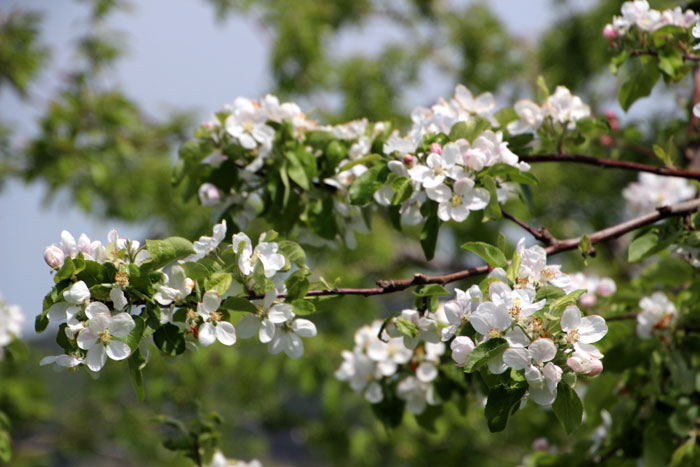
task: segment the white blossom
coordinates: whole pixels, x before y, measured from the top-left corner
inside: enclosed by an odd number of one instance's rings
[[[181,303],[192,291],[195,284],[193,280],[187,277],[184,268],[178,265],[174,265],[170,271],[170,276],[163,274],[165,279],[165,284],[156,285],[156,292],[153,297],[160,305],[167,306],[174,302]]]
[[[638,304],[643,311],[637,315],[637,335],[644,340],[650,338],[655,330],[662,330],[668,328],[676,316],[677,312],[675,305],[661,292],[656,292],[650,297],[643,297]]]
[[[259,259],[262,264],[265,276],[271,278],[278,271],[284,267],[286,262],[285,257],[278,253],[279,247],[277,243],[273,242],[259,242],[253,251],[251,240],[246,234],[241,232],[233,236],[232,243],[233,251],[239,255],[238,260],[239,269],[246,276],[252,274],[256,263]]]
[[[638,177],[638,181],[628,184],[622,193],[627,203],[628,208],[635,213],[645,213],[653,210],[658,207],[677,203],[685,200],[694,197],[696,193],[696,188],[688,183],[686,179],[675,177],[665,177],[650,173],[640,173]]]
[[[87,351],[85,362],[89,369],[96,372],[100,371],[106,362],[107,357],[117,361],[125,359],[132,353],[129,347],[125,342],[116,339],[124,338],[134,329],[135,323],[132,317],[127,313],[122,312],[111,316],[108,308],[99,302],[93,302],[86,309],[86,313],[89,319],[88,327],[79,332],[77,339],[78,347]]]
[[[222,220],[220,224],[215,224],[213,228],[213,237],[203,236],[193,243],[194,254],[187,257],[179,261],[180,263],[197,261],[218,247],[218,246],[225,237],[226,233],[226,221]]]
[[[198,329],[198,337],[200,345],[207,347],[218,341],[224,345],[229,346],[233,345],[236,341],[236,334],[234,326],[229,322],[223,320],[223,314],[217,311],[221,302],[221,298],[215,291],[207,291],[202,298],[202,302],[198,303],[197,314],[202,318],[203,322]]]

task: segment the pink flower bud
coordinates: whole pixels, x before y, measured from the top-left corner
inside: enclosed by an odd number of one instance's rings
[[[532,446],[533,451],[547,451],[549,448],[549,444],[547,438],[542,437],[534,440]]]
[[[207,129],[211,129],[212,128],[212,124],[210,122],[206,121],[204,122],[202,122],[201,126]]]
[[[583,359],[577,356],[572,356],[567,359],[567,364],[574,372],[578,373],[582,373],[588,370],[585,365]]]
[[[612,143],[612,138],[608,135],[602,135],[600,138],[600,143],[604,146],[610,146]]]
[[[596,291],[600,296],[605,297],[612,295],[616,292],[616,285],[614,281],[610,278],[604,278],[600,280],[597,286]]]
[[[44,259],[47,264],[52,268],[57,268],[62,266],[65,258],[65,255],[63,251],[55,245],[52,245],[45,248],[44,253]]]
[[[431,143],[430,148],[431,153],[441,154],[442,150],[441,144],[433,142],[435,143]]]
[[[409,154],[407,154],[404,156],[403,163],[408,166],[409,166],[413,163],[415,159],[413,155]]]
[[[603,367],[602,362],[598,359],[592,359],[590,360],[590,364],[591,370],[585,375],[590,376],[595,376],[601,373],[603,369]]]
[[[200,186],[198,191],[198,195],[201,203],[204,206],[212,206],[218,204],[221,200],[221,193],[218,188],[214,185],[210,183],[205,183]]]
[[[584,294],[579,298],[579,304],[584,307],[591,307],[595,305],[597,301],[597,298],[594,293],[589,292]]]
[[[606,24],[606,25],[603,29],[602,34],[605,39],[610,40],[614,40],[617,36],[618,34],[612,24]]]

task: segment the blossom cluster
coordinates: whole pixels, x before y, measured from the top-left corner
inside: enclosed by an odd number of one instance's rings
[[[656,292],[649,297],[644,297],[639,301],[639,306],[642,310],[637,316],[637,335],[642,339],[648,339],[655,335],[661,335],[667,332],[677,315],[677,310],[674,304],[661,292]]]
[[[422,318],[416,309],[402,310],[400,317],[401,322],[410,323],[419,329],[417,335],[412,338],[402,335],[396,328],[396,324],[392,323],[383,330],[381,320],[374,321],[371,326],[363,326],[356,331],[354,336],[355,346],[353,351],[342,351],[343,362],[335,374],[337,379],[348,382],[353,390],[364,395],[365,399],[374,404],[381,402],[385,397],[384,391],[395,383],[396,395],[406,402],[406,407],[414,414],[422,414],[428,405],[438,405],[442,402],[436,391],[433,383],[438,376],[438,368],[446,347],[444,343],[440,342],[438,322],[445,322],[435,314],[430,313]]]
[[[253,459],[249,461],[245,461],[234,459],[230,459],[226,458],[222,452],[217,450],[214,454],[211,462],[207,467],[262,467],[262,463],[257,459]]]
[[[638,213],[645,213],[653,210],[658,207],[674,204],[689,199],[696,195],[696,187],[692,185],[684,178],[659,176],[651,173],[640,173],[637,182],[633,182],[623,189],[623,196],[627,202],[628,209],[633,212]]]
[[[665,26],[677,26],[683,28],[689,28],[697,23],[700,19],[700,15],[689,9],[684,11],[679,7],[660,11],[650,8],[649,3],[645,0],[625,1],[621,7],[621,16],[614,16],[611,24],[607,24],[603,31],[604,38],[611,40],[626,33],[633,27],[648,32],[653,32]]]
[[[14,339],[18,339],[22,337],[22,328],[25,318],[23,313],[18,305],[11,305],[4,302],[0,296],[0,361],[3,357],[5,347],[9,345]]]
[[[240,337],[249,337],[259,330],[260,339],[273,354],[284,352],[292,358],[299,358],[304,350],[300,337],[315,337],[316,329],[312,321],[297,318],[290,304],[276,303],[279,294],[286,293],[285,280],[291,268],[289,259],[281,252],[279,243],[267,240],[274,235],[263,234],[255,247],[245,233],[233,234],[231,246],[223,246],[222,242],[226,236],[226,221],[214,226],[212,237],[204,236],[192,244],[176,237],[161,241],[150,241],[142,248],[138,242],[119,237],[116,231],[110,232],[108,245],[92,242],[83,233],[77,243],[67,231],[61,232],[61,243],[45,248],[45,260],[55,273],[56,286],[45,302],[44,311],[37,321],[44,329],[49,321],[60,324],[58,341],[64,343],[65,354],[43,358],[41,363],[69,367],[83,365],[93,372],[100,371],[108,359],[120,361],[128,358],[137,350],[148,356],[150,345],[169,350],[174,339],[180,343],[177,352],[209,346],[216,342],[230,347],[238,338],[230,314],[245,312],[239,323]],[[265,300],[251,302],[245,297],[265,291]]]
[[[560,125],[564,128],[571,130],[575,128],[577,121],[591,116],[590,107],[582,101],[580,97],[573,95],[565,86],[557,86],[554,94],[550,95],[541,106],[528,99],[520,99],[514,104],[514,109],[520,119],[508,123],[507,128],[510,133],[514,135],[532,132],[536,133],[543,124],[548,122]]]
[[[509,368],[522,372],[528,384],[529,396],[539,405],[547,406],[553,403],[557,394],[557,386],[566,370],[561,367],[561,363],[566,363],[568,371],[593,376],[602,371],[602,354],[593,344],[606,335],[607,329],[604,319],[597,315],[583,317],[579,308],[572,304],[566,306],[560,317],[549,308],[546,299],[537,300],[537,293],[543,286],[552,285],[568,293],[575,292],[575,287],[569,275],[563,273],[558,265],[547,265],[545,249],[538,246],[526,248],[522,239],[517,245],[516,252],[521,262],[511,288],[505,271],[496,267],[490,275],[492,280],[488,284],[488,299],[477,286],[465,291],[457,290],[457,298],[445,305],[446,314],[451,326],[443,330],[443,339],[448,340],[468,322],[476,333],[474,338],[460,334],[451,341],[452,357],[458,365],[464,365],[475,347],[495,338],[504,338],[509,347],[501,354],[496,354],[488,362],[488,369],[495,374],[503,373]]]

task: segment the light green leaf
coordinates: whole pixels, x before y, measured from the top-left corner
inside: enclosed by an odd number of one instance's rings
[[[484,242],[467,242],[460,247],[477,254],[489,264],[494,267],[500,267],[505,268],[508,264],[504,254],[496,247]]]

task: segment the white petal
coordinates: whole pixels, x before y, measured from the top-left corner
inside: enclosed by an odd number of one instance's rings
[[[115,310],[122,310],[128,303],[124,293],[121,287],[114,287],[110,292],[110,300],[113,302]]]
[[[82,349],[87,350],[94,346],[97,341],[98,337],[97,333],[94,332],[89,329],[83,329],[78,335],[77,341],[78,347]]]
[[[89,319],[92,319],[99,314],[106,315],[110,315],[110,311],[107,306],[100,302],[92,302],[86,307],[85,312]]]
[[[224,345],[229,346],[233,345],[236,341],[236,334],[234,326],[230,322],[222,321],[215,326],[216,339],[217,337],[218,341]]]
[[[550,361],[555,357],[557,349],[556,346],[552,340],[547,338],[540,338],[532,342],[529,346],[530,357],[535,361],[539,363],[542,363]]]
[[[86,364],[91,371],[97,372],[101,370],[106,362],[107,356],[104,345],[100,344],[92,347],[88,350],[86,360]]]
[[[268,318],[272,323],[279,324],[286,322],[290,320],[294,317],[293,309],[291,305],[287,304],[279,304],[272,307],[268,312]]]
[[[491,302],[484,302],[478,306],[478,307],[469,317],[469,321],[476,332],[482,335],[487,335],[493,327],[490,316],[496,311],[496,305]]]
[[[91,331],[97,335],[98,335],[109,328],[111,320],[111,316],[107,314],[99,313],[90,319],[88,326]]]
[[[293,333],[289,333],[288,338],[289,336],[288,342],[284,350],[287,355],[291,358],[295,359],[299,358],[303,356],[304,350],[303,343],[300,337]]]
[[[581,312],[575,305],[571,305],[566,308],[562,314],[561,320],[560,322],[562,330],[567,333],[571,331],[579,328],[581,321]]]
[[[556,398],[556,390],[552,391],[549,389],[548,385],[543,382],[536,383],[530,383],[529,388],[530,398],[539,405],[544,406],[549,406],[553,403]]]
[[[135,323],[132,317],[128,313],[122,312],[117,314],[112,317],[110,322],[109,329],[110,334],[116,337],[124,337],[128,335],[135,327]]]
[[[204,294],[203,299],[201,306],[202,310],[210,314],[216,311],[219,307],[221,302],[221,298],[215,291],[209,291]]]
[[[262,319],[258,316],[251,313],[248,313],[243,316],[237,325],[237,332],[238,336],[244,339],[250,338],[257,333],[260,328]]]
[[[106,347],[106,353],[111,359],[116,360],[122,360],[126,358],[131,354],[131,350],[129,346],[125,343],[117,340],[112,340]]]
[[[67,302],[62,301],[54,304],[49,308],[48,312],[49,320],[57,323],[61,323],[66,321],[67,317],[66,310],[71,305]]]
[[[436,186],[431,188],[426,188],[426,194],[430,199],[435,201],[439,203],[448,202],[452,194],[451,189],[444,184],[440,184]]]
[[[381,402],[383,399],[383,393],[380,385],[376,382],[371,382],[367,387],[365,391],[365,399],[369,402],[373,404]]]
[[[488,204],[490,200],[490,194],[486,189],[482,188],[477,188],[472,190],[469,194],[465,195],[464,202],[470,210],[480,210],[485,208]]]
[[[295,319],[292,324],[292,328],[295,334],[299,335],[301,337],[307,338],[316,336],[317,332],[316,325],[315,327],[314,323],[306,319]]]
[[[272,340],[268,344],[268,352],[273,355],[277,354],[281,352],[288,346],[289,340],[289,333],[286,332],[276,327]]]
[[[601,316],[595,315],[585,317],[581,320],[581,324],[579,328],[580,337],[579,339],[581,342],[590,344],[598,341],[604,337],[607,333],[607,326],[605,320]]]
[[[64,299],[68,302],[72,304],[77,305],[81,304],[90,299],[90,293],[88,288],[86,284],[82,281],[78,281],[71,286],[68,290],[63,293]]]
[[[419,364],[416,370],[416,377],[421,381],[427,383],[432,381],[436,378],[438,374],[438,370],[436,366],[432,363],[428,362],[423,362]]]
[[[528,368],[530,365],[530,356],[528,350],[524,348],[509,348],[504,352],[503,356],[503,360],[506,365],[511,368],[518,370],[522,370]]]
[[[211,322],[205,322],[199,329],[199,340],[200,344],[204,347],[208,347],[216,341],[216,335],[215,331],[214,326]]]
[[[263,319],[258,333],[259,339],[261,343],[267,343],[271,341],[275,333],[276,328],[274,323],[273,323],[267,319]]]

